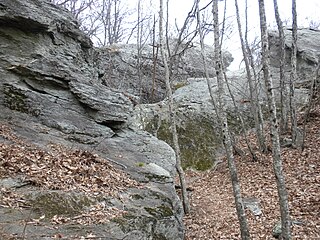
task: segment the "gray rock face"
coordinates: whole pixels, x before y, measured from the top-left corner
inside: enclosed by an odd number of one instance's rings
[[[116,88],[122,91],[127,92],[140,97],[140,103],[151,103],[163,100],[165,96],[164,69],[160,54],[160,50],[155,46],[145,45],[141,50],[141,54],[140,61],[138,61],[138,52],[136,44],[126,44],[124,45],[118,44],[98,51],[98,58],[100,76],[104,84],[110,87]],[[201,52],[199,44],[193,44],[189,46],[184,51],[185,44],[182,44],[178,51],[179,55],[172,59],[171,74],[171,78],[178,85],[187,78],[200,78],[205,76],[202,60]],[[208,65],[210,75],[214,77],[213,64],[213,48],[206,45],[205,50],[206,54],[205,58]],[[230,53],[226,52],[224,54],[225,65],[229,66],[233,59]],[[177,41],[171,41],[170,48],[172,52]]]
[[[214,107],[211,101],[206,81],[200,78],[189,78],[187,82],[179,81],[180,88],[174,92],[175,108],[178,120],[178,132],[181,148],[182,160],[184,167],[193,167],[197,169],[206,169],[211,167],[217,155],[220,151],[219,147],[220,145],[215,117]],[[303,106],[308,102],[308,88],[311,79],[313,78],[318,61],[320,47],[318,43],[320,38],[320,31],[301,29],[298,36],[298,68],[299,78],[296,84],[295,96],[296,103],[298,107]],[[171,136],[168,109],[166,100],[158,103],[152,104],[139,105],[135,107],[135,116],[132,121],[135,128],[146,130],[163,140],[171,144]],[[231,91],[235,98],[236,103],[242,114],[247,127],[253,127],[253,120],[250,111],[250,97],[248,85],[244,71],[235,71],[233,72],[227,72]],[[271,58],[272,67],[271,70],[275,88],[279,87],[279,41],[277,33],[271,31],[269,35],[270,40]],[[227,104],[229,124],[234,130],[238,130],[240,125],[236,115],[234,106],[228,93],[226,97]],[[290,49],[292,42],[291,31],[286,29],[286,41],[287,59],[286,70],[287,80],[290,76]],[[267,110],[266,98],[264,92],[264,84],[262,80],[259,87],[260,99],[262,110]],[[216,87],[215,79],[212,79],[213,90],[215,95]],[[198,58],[198,63],[201,62]]]
[[[106,88],[107,87],[101,84],[90,85],[82,83],[76,82],[69,83],[71,92],[76,96],[79,101],[87,107],[86,111],[89,112],[90,116],[98,123],[103,123],[108,126],[108,123],[111,127],[114,125],[125,123],[130,115],[132,111],[132,107],[133,105],[129,99],[121,93],[116,92]]]
[[[299,78],[296,87],[307,87],[311,80],[314,76],[316,67],[319,60],[320,54],[319,56],[320,47],[319,43],[320,37],[320,30],[304,29],[298,29],[298,33],[297,48],[298,51],[297,56],[297,70]],[[278,68],[280,63],[279,62],[280,57],[278,32],[272,30],[269,34],[271,57],[272,60],[271,63],[274,67]],[[286,59],[286,69],[289,73],[291,66],[291,59],[292,37],[292,29],[286,29],[285,32]]]
[[[131,216],[100,225],[75,225],[73,229],[65,225],[59,230],[48,225],[36,226],[28,226],[26,234],[27,239],[44,239],[39,236],[51,237],[61,232],[67,239],[77,233],[91,233],[111,239],[183,239],[182,208],[174,188],[175,164],[174,151],[165,143],[142,131],[133,131],[127,128],[129,118],[133,110],[133,100],[132,96],[107,87],[100,82],[98,69],[95,65],[96,54],[89,39],[78,28],[77,24],[70,14],[45,0],[0,0],[0,121],[11,126],[16,134],[42,148],[53,143],[96,152],[101,156],[112,160],[114,164],[128,172],[132,178],[145,183],[145,188],[135,189],[123,193],[122,202],[115,198],[109,201],[116,207],[122,206]],[[23,221],[29,214],[27,209],[20,212],[13,209],[10,211],[0,208],[2,230],[8,234],[20,234],[23,230],[23,224],[18,224],[19,220]],[[2,185],[14,188],[21,183],[14,178],[0,181]],[[27,189],[37,196],[43,196],[35,189]],[[60,198],[71,199],[61,193]],[[76,201],[78,196],[72,195],[72,201]],[[37,218],[41,216],[31,216]]]
[[[250,210],[254,216],[260,216],[262,213],[261,205],[259,199],[255,198],[243,198],[243,201],[244,207]]]
[[[212,167],[216,159],[222,152],[221,145],[215,111],[208,89],[207,81],[202,78],[197,79],[191,78],[184,83],[184,86],[176,90],[173,95],[174,99],[174,106],[177,116],[177,127],[181,152],[182,163],[185,168],[191,167],[200,170],[204,170]],[[146,130],[155,136],[172,145],[172,137],[170,127],[170,118],[167,100],[153,104],[142,104],[135,107],[132,123],[132,128]],[[250,117],[249,104],[240,102],[248,97],[244,72],[238,71],[228,73],[229,81],[231,89],[239,108],[244,114],[244,118],[249,120],[245,122],[250,126]],[[231,128],[235,130],[239,130],[239,124],[230,95],[226,91],[226,95],[229,120]],[[217,90],[216,79],[212,78],[209,83],[213,88],[214,95]]]

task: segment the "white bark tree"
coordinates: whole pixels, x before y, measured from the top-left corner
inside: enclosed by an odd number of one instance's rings
[[[227,116],[226,114],[225,101],[223,67],[221,49],[220,38],[219,19],[219,15],[218,0],[213,0],[213,6],[212,11],[213,15],[214,49],[215,69],[218,87],[218,100],[216,105],[215,103],[217,116],[220,120],[221,127],[222,131],[223,144],[225,149],[228,161],[229,173],[230,173],[237,214],[240,226],[241,236],[242,240],[246,240],[250,239],[250,236],[245,213],[237,171],[234,159],[231,137],[229,130]]]
[[[304,114],[304,120],[303,125],[302,138],[301,151],[303,151],[304,150],[306,133],[306,126],[307,122],[309,119],[312,106],[314,102],[315,95],[316,95],[315,93],[318,87],[317,86],[317,81],[320,71],[320,56],[318,59],[318,64],[316,69],[315,70],[314,75],[311,81],[309,93],[309,99],[308,103],[307,108]]]
[[[162,59],[164,64],[165,72],[165,80],[167,92],[170,118],[171,120],[171,130],[173,139],[173,143],[176,156],[176,168],[178,173],[182,191],[182,201],[185,214],[188,214],[190,211],[190,207],[187,190],[184,172],[181,165],[181,157],[179,144],[178,139],[176,119],[176,113],[174,107],[174,103],[173,99],[171,86],[170,81],[170,75],[168,63],[168,57],[167,53],[164,49],[164,32],[163,21],[164,17],[163,10],[163,0],[160,0],[159,23],[160,45],[160,51]]]
[[[235,4],[237,20],[238,29],[241,46],[247,77],[248,82],[249,86],[250,96],[251,111],[253,114],[255,126],[255,129],[257,137],[261,152],[267,152],[267,149],[265,141],[265,137],[263,131],[262,124],[260,120],[259,113],[259,103],[258,94],[256,90],[255,82],[253,78],[250,66],[250,59],[248,49],[246,46],[246,43],[242,32],[241,21],[239,11],[238,2],[239,1],[235,0]]]
[[[278,123],[276,106],[275,101],[275,96],[273,84],[271,77],[270,70],[269,50],[268,45],[267,24],[266,20],[264,0],[258,0],[259,4],[260,25],[261,33],[262,59],[262,63],[263,75],[265,84],[269,110],[270,116],[269,115],[270,127],[270,134],[272,142],[272,146],[273,164],[279,198],[281,219],[282,233],[282,239],[287,240],[291,239],[290,219],[289,212],[288,195],[285,183],[285,178],[284,178],[279,137],[279,127]]]
[[[285,57],[286,59],[285,50],[285,39],[283,27],[283,23],[280,16],[278,6],[277,0],[274,0],[274,7],[275,17],[277,24],[279,34],[280,48],[280,101],[280,109],[281,113],[280,124],[280,129],[284,131],[287,131],[288,127],[288,99],[287,86],[285,72]]]
[[[290,105],[291,127],[292,143],[293,147],[296,147],[298,130],[297,125],[296,107],[295,98],[295,81],[296,83],[298,77],[297,76],[297,19],[296,4],[296,0],[292,0],[292,39],[293,37],[292,46],[291,62],[291,66],[290,83],[289,81],[290,89],[290,94],[289,101]]]

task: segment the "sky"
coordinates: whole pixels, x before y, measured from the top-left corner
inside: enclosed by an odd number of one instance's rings
[[[228,39],[225,40],[222,47],[232,53],[235,59],[229,69],[238,69],[241,61],[241,53],[240,44],[238,38],[239,35],[235,24],[236,22],[235,13],[234,0],[227,0],[227,17],[229,17],[230,24],[234,23],[233,31],[229,33]],[[310,20],[320,23],[320,0],[296,0],[297,7],[298,23],[298,27],[309,27]],[[253,40],[255,37],[260,35],[259,22],[259,15],[258,0],[248,0],[248,11],[249,33],[249,40]],[[178,23],[182,24],[185,17],[192,6],[194,0],[171,0],[170,11],[171,21],[174,21],[177,17]],[[278,3],[280,15],[284,23],[291,26],[291,8],[292,0],[278,0]],[[270,29],[271,28],[276,29],[276,23],[274,17],[273,0],[265,0],[267,20]],[[240,12],[244,13],[244,0],[238,0]],[[224,1],[219,4],[220,16],[222,16],[224,5]],[[200,3],[205,4],[211,1],[209,0],[200,0]],[[206,44],[212,44],[212,39],[206,39]]]
[[[231,26],[223,43],[222,48],[232,53],[232,54],[235,59],[229,68],[231,70],[239,69],[242,58],[242,54],[240,46],[239,37],[236,22],[234,0],[227,0],[227,12],[228,24]],[[309,27],[309,23],[312,21],[320,23],[320,0],[296,0],[298,20],[298,27]],[[181,27],[185,19],[192,7],[194,0],[169,0],[169,22],[171,26],[174,26],[176,21],[179,27]],[[258,37],[260,37],[258,0],[248,0],[248,16],[249,42]],[[285,25],[291,26],[291,14],[292,0],[278,0],[280,16]],[[270,29],[277,29],[274,17],[273,0],[265,0],[267,22]],[[159,7],[159,0],[141,0],[142,4],[149,5],[143,9],[148,13],[158,15]],[[244,22],[244,7],[245,1],[243,0],[238,0],[240,11],[240,15],[242,15],[242,22]],[[136,8],[138,0],[126,0],[130,8]],[[206,36],[205,43],[209,45],[213,45],[213,36]],[[224,1],[219,2],[220,18],[223,15]],[[200,0],[200,7],[206,5],[212,0]],[[167,0],[163,0],[165,4]],[[244,23],[242,25],[244,28]]]

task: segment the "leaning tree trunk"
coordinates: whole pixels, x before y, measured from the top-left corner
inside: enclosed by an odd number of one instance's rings
[[[318,64],[313,77],[311,81],[309,93],[309,98],[306,111],[305,110],[304,118],[302,134],[302,138],[301,151],[304,151],[304,147],[306,134],[306,126],[307,122],[309,119],[312,106],[313,100],[315,96],[315,90],[317,89],[316,82],[317,84],[317,79],[319,75],[320,69],[320,56],[318,59]]]
[[[181,165],[181,157],[176,126],[176,114],[173,108],[173,100],[172,91],[170,83],[170,74],[169,70],[167,53],[164,49],[163,32],[163,0],[160,0],[159,24],[160,44],[160,50],[165,69],[165,80],[168,97],[169,103],[169,112],[171,120],[171,124],[173,141],[174,148],[176,156],[176,168],[178,173],[182,191],[182,201],[185,215],[190,212],[190,208],[185,178],[185,175]]]
[[[242,32],[240,17],[239,11],[238,2],[239,1],[235,0],[236,13],[238,29],[242,52],[243,54],[248,83],[249,83],[251,111],[253,114],[255,126],[255,129],[260,149],[261,152],[267,152],[267,146],[266,148],[265,138],[259,116],[259,103],[257,91],[253,81],[251,72],[250,67],[249,54],[247,51],[245,43]]]
[[[232,144],[231,140],[225,108],[224,90],[223,75],[222,63],[221,52],[221,46],[219,40],[220,36],[219,29],[218,1],[218,0],[213,0],[213,16],[214,38],[214,44],[215,70],[217,75],[218,91],[218,104],[216,104],[218,108],[217,110],[218,114],[221,118],[223,143],[226,151],[228,162],[229,172],[230,172],[235,202],[237,214],[240,226],[241,236],[242,240],[246,240],[250,239],[250,236],[245,213],[243,203],[239,181],[236,167],[234,159]]]
[[[248,0],[245,0],[245,35],[244,40],[245,38],[245,44],[248,55],[250,61],[249,61],[253,75],[254,85],[254,90],[256,93],[257,98],[258,96],[258,89],[261,85],[259,78],[258,80],[258,75],[256,69],[256,65],[252,50],[249,44],[248,37]],[[257,107],[259,119],[259,123],[261,124],[262,133],[264,134],[264,118],[261,105],[259,103],[259,99],[257,99]],[[268,149],[265,142],[265,145],[261,146],[263,147],[262,151],[267,153]],[[265,137],[264,140],[266,141]]]
[[[280,50],[280,108],[281,114],[280,125],[280,129],[284,132],[288,130],[288,96],[286,83],[285,70],[285,57],[286,59],[285,50],[285,39],[282,20],[281,20],[279,12],[277,0],[274,0],[274,7],[275,17],[277,24],[279,34]]]
[[[288,196],[283,173],[282,161],[281,156],[279,136],[279,129],[277,116],[276,109],[275,98],[273,85],[270,74],[269,51],[268,47],[268,43],[267,26],[265,13],[264,0],[259,0],[260,25],[261,31],[262,58],[262,62],[263,74],[265,83],[269,109],[270,115],[270,126],[271,130],[270,132],[272,143],[273,164],[276,180],[279,198],[281,218],[282,232],[282,238],[286,240],[292,239],[291,238],[289,215]]]
[[[295,83],[297,79],[297,26],[297,19],[296,4],[296,0],[292,0],[292,39],[293,37],[292,46],[291,64],[290,85],[290,99],[289,97],[291,116],[291,124],[292,144],[295,148],[297,144],[297,136],[298,132],[297,125],[296,106],[295,101]]]

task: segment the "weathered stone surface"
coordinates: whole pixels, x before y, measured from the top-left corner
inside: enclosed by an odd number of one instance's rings
[[[259,199],[255,198],[243,198],[243,201],[244,207],[250,210],[254,216],[260,216],[262,213],[261,205]]]
[[[127,211],[128,215],[105,224],[73,225],[62,225],[56,228],[48,222],[38,225],[30,225],[25,229],[25,221],[27,217],[37,219],[45,213],[50,215],[53,209],[47,208],[38,200],[49,194],[57,194],[51,198],[51,206],[59,203],[58,199],[65,199],[66,212],[75,207],[70,203],[80,201],[82,197],[70,192],[71,197],[59,192],[51,192],[41,193],[33,186],[24,187],[17,179],[0,180],[0,184],[6,187],[19,188],[22,194],[32,193],[34,202],[42,211],[36,212],[29,209],[20,210],[0,208],[1,234],[15,234],[20,238],[25,230],[25,239],[50,239],[57,234],[62,234],[66,239],[76,236],[85,236],[89,233],[110,239],[183,239],[182,208],[174,188],[175,166],[175,154],[170,146],[145,132],[132,130],[127,127],[129,117],[133,109],[134,97],[102,85],[98,77],[99,73],[95,63],[96,54],[89,39],[79,30],[76,22],[70,14],[45,0],[0,0],[0,121],[11,126],[17,135],[41,148],[45,148],[52,143],[92,151],[110,160],[116,166],[129,173],[131,177],[144,183],[145,188],[131,189],[127,192],[123,192],[121,200],[114,198],[108,200],[110,205]],[[138,166],[142,162],[144,166]]]
[[[90,109],[85,109],[93,119],[98,123],[102,123],[106,125],[110,124],[112,128],[115,125],[119,125],[126,122],[131,113],[133,109],[133,105],[131,101],[121,93],[118,93],[109,89],[105,86],[101,84],[90,85],[82,83],[76,82],[71,82],[70,85],[71,91],[77,98],[84,105]]]
[[[24,198],[25,203],[32,206],[16,210],[17,209],[0,208],[1,220],[1,228],[0,235],[1,239],[5,236],[4,233],[9,233],[19,237],[23,236],[27,239],[50,239],[59,234],[65,238],[78,238],[85,237],[89,234],[102,238],[115,239],[182,239],[181,230],[181,221],[173,210],[171,194],[170,196],[165,189],[171,184],[159,186],[151,183],[148,188],[140,189],[132,189],[121,194],[120,199],[115,199],[108,197],[100,196],[96,197],[78,193],[58,191],[46,190],[41,191],[34,189],[26,184],[26,187],[19,186],[15,192]],[[107,208],[111,207],[120,209],[128,212],[123,216],[118,216],[105,223],[80,225],[75,223],[70,224],[53,224],[50,220],[53,216],[75,219],[81,214],[96,204],[102,204]],[[39,222],[39,224],[29,224],[24,231],[26,216],[29,218]]]
[[[184,167],[194,167],[198,169],[205,169],[211,167],[215,158],[220,145],[217,134],[217,124],[215,120],[215,114],[214,107],[211,101],[206,81],[200,78],[189,78],[188,81],[180,81],[174,94],[175,105],[178,121],[177,127],[181,148],[182,160]],[[298,68],[299,78],[296,84],[295,95],[296,104],[298,108],[304,106],[308,100],[308,86],[314,75],[318,60],[320,47],[317,43],[320,37],[320,31],[316,31],[307,29],[300,29],[298,33]],[[132,121],[135,128],[146,130],[163,140],[171,144],[171,138],[168,108],[166,100],[158,103],[152,104],[139,105],[135,107],[135,115]],[[248,84],[246,78],[245,71],[239,71],[227,72],[229,85],[236,102],[248,127],[253,126],[252,114],[250,112],[250,97]],[[271,73],[275,88],[278,89],[279,83],[279,45],[277,33],[270,32],[271,63],[272,63]],[[238,121],[233,103],[229,94],[226,95],[229,124],[234,130],[238,130],[240,125]],[[290,62],[290,50],[292,42],[291,31],[286,29],[286,45],[287,53],[286,74],[289,80],[291,67]],[[258,86],[260,95],[260,102],[263,112],[267,109],[266,99],[263,80]],[[215,97],[217,92],[215,80],[211,79]],[[279,94],[275,95],[279,98]]]
[[[282,226],[281,221],[278,221],[273,228],[272,232],[272,236],[275,238],[279,238],[282,232],[281,227],[282,229]]]
[[[96,71],[94,67],[90,40],[78,29],[76,23],[70,15],[46,1],[1,1],[0,30],[0,61],[1,87],[0,104],[13,110],[27,113],[36,117],[44,124],[50,127],[54,127],[66,133],[82,135],[86,138],[106,135],[110,138],[114,133],[110,128],[94,123],[84,107],[80,105],[75,95],[71,93],[69,83],[74,82],[79,82],[83,84],[98,83]]]
[[[127,92],[140,97],[140,103],[151,103],[163,100],[165,96],[164,69],[159,50],[156,46],[154,48],[146,43],[141,50],[141,58],[139,63],[137,45],[133,44],[118,44],[102,49],[100,49],[97,56],[100,76],[103,83],[110,87],[116,88],[122,91]],[[188,78],[197,78],[205,76],[202,60],[200,45],[193,43],[184,51],[185,44],[181,45],[178,51],[179,54],[172,60],[172,65],[171,78],[177,86],[183,81]],[[210,46],[206,46],[205,49],[206,54],[205,58],[208,66],[210,76],[214,76],[213,63],[213,48]],[[230,53],[226,52],[224,54],[225,65],[229,66],[233,59]],[[170,48],[172,52],[177,41],[171,41]]]
[[[218,126],[216,119],[216,115],[208,89],[207,81],[201,78],[197,79],[193,78],[187,80],[183,86],[175,91],[173,95],[174,101],[174,106],[177,116],[177,127],[181,152],[182,163],[185,168],[191,167],[201,170],[209,169],[214,163],[216,157],[220,155],[222,150],[220,144]],[[154,104],[143,104],[135,106],[135,113],[131,122],[133,128],[146,130],[155,136],[172,145],[172,137],[170,129],[170,118],[167,100]],[[247,127],[250,126],[249,104],[240,102],[246,96],[247,90],[245,82],[245,77],[242,71],[228,73],[231,90],[239,107],[247,120]],[[239,130],[239,123],[230,96],[226,90],[228,113],[231,127],[235,130]],[[216,98],[216,79],[210,79],[210,83],[212,87]]]
[[[319,54],[320,48],[319,44],[320,36],[320,30],[304,29],[298,29],[297,52],[297,71],[299,78],[296,84],[296,88],[304,87],[308,87],[310,81],[314,76],[317,65],[318,64],[320,55]],[[270,31],[269,34],[270,45],[271,55],[271,63],[273,67],[278,68],[280,63],[279,61],[280,57],[278,31]],[[285,35],[286,57],[286,68],[287,74],[291,69],[291,60],[292,38],[292,29],[285,29]]]

